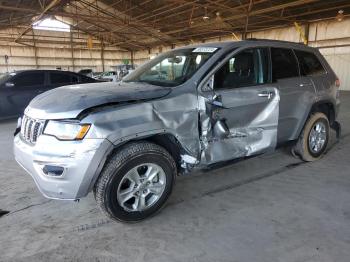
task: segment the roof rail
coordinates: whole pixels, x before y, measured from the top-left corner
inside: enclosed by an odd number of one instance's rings
[[[300,42],[294,42],[283,40],[268,39],[260,38],[261,39],[257,38],[248,38],[244,40],[249,41],[268,41],[275,42],[288,43],[299,44],[305,46],[304,43]]]

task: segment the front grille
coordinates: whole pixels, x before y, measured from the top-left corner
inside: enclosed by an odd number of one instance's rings
[[[24,115],[22,120],[21,129],[21,135],[24,140],[28,142],[33,144],[37,142],[38,137],[42,134],[45,121],[43,120],[39,120],[33,119],[25,115]]]

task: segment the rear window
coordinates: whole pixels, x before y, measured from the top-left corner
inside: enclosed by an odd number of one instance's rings
[[[16,87],[20,87],[39,86],[44,85],[45,79],[45,73],[41,72],[33,72],[31,73],[25,73],[19,74],[15,77],[13,81],[12,81]]]
[[[80,75],[81,80],[79,81],[82,83],[90,83],[95,82],[95,80],[89,77],[82,75]]]
[[[292,50],[291,49],[277,48],[271,48],[272,71],[272,77],[274,81],[281,79],[287,78],[298,77],[299,75],[299,71],[297,61],[295,56]]]
[[[295,53],[298,59],[300,67],[300,71],[301,75],[306,76],[312,76],[319,75],[327,73],[326,72],[316,55],[310,52],[295,50]]]
[[[54,72],[55,73],[50,73],[50,76],[51,84],[68,84],[75,83],[77,82],[77,78],[72,76],[71,74],[62,73]]]

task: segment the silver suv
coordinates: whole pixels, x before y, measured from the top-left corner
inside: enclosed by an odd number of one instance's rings
[[[92,190],[99,206],[110,218],[128,222],[141,220],[153,214],[163,206],[171,192],[177,175],[186,173],[195,168],[202,168],[234,159],[241,159],[273,150],[279,145],[293,143],[293,153],[306,161],[319,160],[327,146],[331,127],[339,132],[340,126],[336,121],[339,105],[339,80],[318,50],[297,43],[263,40],[248,40],[239,42],[211,43],[176,49],[159,56],[140,67],[119,83],[98,83],[60,87],[39,95],[28,106],[17,130],[14,141],[14,149],[16,160],[33,178],[43,195],[49,198],[76,200],[86,196]]]

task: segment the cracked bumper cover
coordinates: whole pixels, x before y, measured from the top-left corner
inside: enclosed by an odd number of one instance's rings
[[[82,141],[60,141],[53,137],[44,135],[39,137],[35,145],[31,145],[23,141],[18,133],[14,140],[14,152],[16,161],[31,175],[40,191],[46,198],[73,200],[86,196],[89,192],[93,183],[102,167],[107,152],[112,145],[107,139],[85,139]],[[42,168],[46,165],[63,167],[63,173],[59,176],[52,176],[44,173]]]

